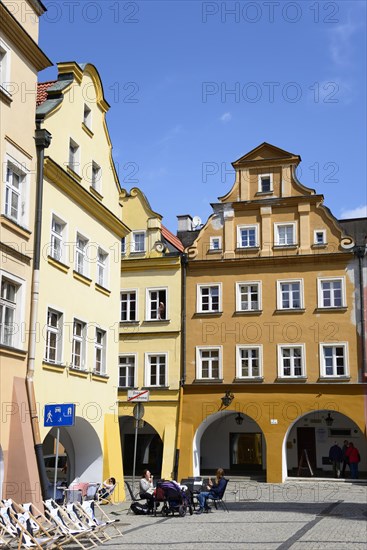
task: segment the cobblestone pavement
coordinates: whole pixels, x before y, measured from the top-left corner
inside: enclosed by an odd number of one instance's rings
[[[226,547],[243,550],[367,550],[367,485],[331,482],[300,482],[296,481],[277,485],[252,482],[244,482],[228,485],[225,499],[229,512],[213,508],[209,514],[163,517],[158,512],[156,516],[136,516],[127,512],[130,502],[104,507],[111,518],[120,518],[119,525],[124,534],[107,542],[102,546],[111,550],[119,549],[150,550],[160,549],[191,550],[221,550]]]

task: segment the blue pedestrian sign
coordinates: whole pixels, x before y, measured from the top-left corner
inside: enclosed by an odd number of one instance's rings
[[[73,426],[75,422],[75,404],[46,404],[44,411],[44,427],[52,427]]]

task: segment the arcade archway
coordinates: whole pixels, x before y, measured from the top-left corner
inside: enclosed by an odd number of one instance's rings
[[[161,477],[161,473],[163,454],[163,443],[161,438],[153,426],[142,420],[141,425],[138,429],[136,463],[136,475],[139,476],[144,469],[149,468],[156,478]],[[121,444],[123,460],[124,475],[132,475],[133,471],[134,446],[135,436],[135,420],[130,416],[124,416],[119,418]]]

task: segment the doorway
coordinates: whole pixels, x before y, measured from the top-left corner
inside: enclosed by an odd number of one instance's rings
[[[316,450],[315,427],[298,427],[297,430],[297,448],[298,464],[300,464],[301,457],[304,450],[307,450],[308,457],[312,468],[314,471],[316,468]]]
[[[252,471],[258,471],[262,470],[262,433],[230,433],[230,468],[234,473],[243,474]]]

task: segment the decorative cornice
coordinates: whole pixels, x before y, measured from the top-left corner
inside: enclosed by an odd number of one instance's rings
[[[33,158],[34,157],[30,154],[19,145],[11,138],[7,135],[5,135],[4,139],[14,147],[25,156],[29,159],[32,160]]]
[[[110,230],[119,237],[124,237],[130,232],[129,228],[121,221],[108,209],[94,197],[81,185],[73,178],[59,165],[50,157],[46,157],[44,168],[45,177],[51,179],[53,184],[58,187],[64,192],[80,206],[98,221],[105,227]]]
[[[171,257],[159,257],[149,258],[131,259],[123,257],[121,264],[121,268],[122,272],[126,272],[131,270],[134,271],[153,269],[159,270],[170,269],[179,269],[181,266],[180,256],[173,256]]]
[[[4,33],[17,47],[27,60],[29,60],[37,71],[40,71],[54,64],[51,61],[39,47],[36,43],[9,11],[1,1],[0,3],[0,19],[2,23],[2,29]]]

